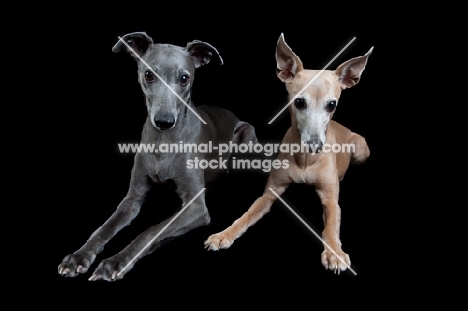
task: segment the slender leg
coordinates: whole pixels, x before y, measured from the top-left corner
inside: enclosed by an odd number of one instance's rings
[[[345,270],[350,264],[350,260],[349,255],[343,252],[341,248],[341,242],[339,238],[341,218],[341,210],[338,204],[339,185],[338,176],[335,182],[321,182],[317,183],[316,188],[317,193],[321,200],[323,211],[324,229],[322,233],[322,237],[324,241],[324,250],[321,256],[321,261],[325,269],[333,270],[337,274]]]
[[[224,230],[218,233],[212,235],[204,242],[205,246],[208,250],[216,250],[229,248],[233,244],[234,240],[238,238],[245,233],[248,228],[253,225],[267,213],[269,212],[272,205],[277,198],[269,189],[270,187],[280,196],[287,188],[290,184],[290,181],[285,182],[285,178],[281,178],[283,174],[278,174],[278,171],[272,170],[267,181],[263,195],[254,201],[254,202],[248,210],[230,226]]]
[[[205,202],[205,198],[203,188],[204,184],[200,178],[188,175],[183,178],[185,188],[179,187],[177,191],[183,202],[181,210],[169,218],[156,225],[149,228],[135,238],[130,244],[117,254],[102,261],[89,280],[102,280],[111,281],[123,278],[124,275],[130,271],[139,259],[159,248],[164,240],[177,237],[195,228],[210,224],[210,217]],[[176,184],[181,184],[176,181]]]
[[[145,197],[150,188],[150,184],[146,174],[144,172],[141,160],[138,154],[135,157],[135,162],[133,167],[129,189],[127,194],[118,206],[116,210],[105,223],[94,232],[83,246],[72,254],[65,256],[58,268],[58,273],[64,276],[73,277],[87,272],[91,264],[94,262],[96,255],[102,251],[106,243],[120,231],[124,227],[128,225],[138,214]]]

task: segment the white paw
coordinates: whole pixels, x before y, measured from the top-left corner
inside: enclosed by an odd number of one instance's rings
[[[216,251],[220,249],[226,249],[230,247],[233,243],[233,239],[230,239],[226,233],[221,232],[221,233],[214,234],[209,237],[208,238],[204,243],[206,249],[214,251]]]
[[[341,251],[337,251],[333,252],[331,250],[327,249],[326,248],[321,255],[321,261],[326,270],[331,270],[336,274],[340,274],[341,271],[344,271],[351,266],[349,265],[351,264],[349,255],[340,250]]]

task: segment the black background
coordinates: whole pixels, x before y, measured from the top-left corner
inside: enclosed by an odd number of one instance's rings
[[[387,129],[393,120],[387,114],[391,93],[385,86],[388,77],[388,58],[393,36],[381,19],[374,15],[366,15],[358,8],[340,8],[339,14],[330,9],[311,11],[295,6],[273,8],[273,12],[245,10],[232,7],[216,8],[209,14],[203,6],[193,9],[183,7],[160,9],[157,4],[127,3],[125,7],[99,14],[91,10],[65,11],[50,16],[51,25],[36,33],[42,56],[39,66],[48,74],[38,78],[43,85],[40,96],[46,101],[43,126],[47,139],[43,154],[42,175],[53,182],[44,182],[40,199],[49,206],[41,212],[42,251],[47,262],[41,269],[42,280],[52,294],[43,296],[44,301],[82,301],[95,296],[103,302],[150,301],[156,309],[160,303],[207,305],[214,301],[229,303],[245,301],[246,297],[266,306],[268,302],[299,302],[312,308],[323,295],[341,296],[345,293],[364,295],[370,292],[384,294],[379,288],[394,278],[397,263],[391,250],[398,245],[398,226],[392,221],[400,211],[392,206],[394,192],[386,177],[392,173],[386,162]],[[374,45],[374,50],[358,85],[343,92],[334,119],[366,138],[372,154],[364,165],[350,168],[341,184],[340,203],[342,210],[341,240],[357,275],[347,271],[338,276],[324,269],[320,261],[322,243],[278,200],[268,214],[252,227],[227,250],[207,252],[202,243],[211,234],[224,229],[245,212],[262,191],[268,174],[259,170],[233,171],[206,191],[206,201],[213,221],[210,225],[190,232],[140,260],[123,279],[112,283],[86,281],[101,260],[118,252],[140,233],[176,211],[180,203],[175,193],[165,186],[151,195],[137,218],[108,244],[87,273],[74,278],[63,278],[57,274],[57,267],[64,256],[78,249],[96,228],[103,224],[126,194],[134,156],[119,154],[117,143],[138,142],[146,115],[142,93],[137,80],[135,60],[125,53],[113,53],[111,49],[121,35],[135,31],[145,31],[157,43],[169,43],[183,46],[195,39],[207,42],[216,47],[224,61],[224,65],[209,64],[197,70],[192,96],[195,105],[212,104],[227,108],[255,127],[260,142],[280,142],[290,123],[288,111],[284,111],[271,125],[266,124],[287,104],[285,88],[275,75],[275,46],[281,32],[287,43],[300,58],[307,69],[322,69],[353,37],[357,38],[328,68],[333,69],[346,60],[363,55]],[[322,208],[313,188],[303,185],[292,185],[282,197],[318,234],[322,231]]]

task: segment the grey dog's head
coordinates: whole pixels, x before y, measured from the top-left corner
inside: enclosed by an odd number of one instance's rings
[[[155,44],[152,39],[144,32],[135,32],[124,35],[114,46],[112,50],[118,52],[125,48],[137,62],[138,68],[138,80],[144,93],[148,112],[152,125],[159,130],[167,130],[175,126],[180,112],[186,110],[184,106],[189,104],[192,86],[196,69],[203,65],[208,64],[212,59],[221,65],[223,61],[217,50],[208,43],[196,40],[190,42],[184,47],[167,44]]]

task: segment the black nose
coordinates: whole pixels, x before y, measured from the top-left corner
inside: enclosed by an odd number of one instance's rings
[[[169,129],[173,127],[175,123],[175,119],[172,117],[167,116],[165,117],[159,117],[154,119],[155,124],[158,129],[161,130],[165,130]]]
[[[312,140],[307,142],[308,146],[309,144],[309,149],[311,152],[312,153],[318,153],[322,151],[323,146],[323,142],[317,139],[318,140]]]

